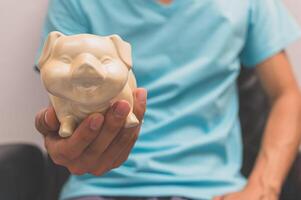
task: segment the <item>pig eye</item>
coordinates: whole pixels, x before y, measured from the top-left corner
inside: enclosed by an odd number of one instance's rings
[[[60,61],[65,62],[63,63],[69,64],[73,61],[72,60],[70,57],[66,56],[62,56],[61,58],[60,56]]]
[[[104,64],[109,64],[111,62],[111,58],[107,57],[105,57],[101,59],[101,63]]]

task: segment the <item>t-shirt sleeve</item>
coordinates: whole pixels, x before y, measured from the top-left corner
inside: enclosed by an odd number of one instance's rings
[[[88,33],[89,31],[88,22],[83,13],[80,6],[77,1],[65,0],[51,0],[49,3],[47,14],[44,24],[42,32],[40,45],[35,59],[35,66],[37,66],[37,62],[40,55],[46,39],[49,33],[53,31],[57,31],[61,32],[66,35],[70,35],[84,33]]]
[[[289,13],[287,9],[283,4],[281,0],[251,0],[251,5],[250,10],[248,31],[245,44],[240,56],[241,62],[243,66],[248,67],[253,67],[269,58],[285,49],[290,43],[298,39],[301,34],[299,27],[297,23]]]

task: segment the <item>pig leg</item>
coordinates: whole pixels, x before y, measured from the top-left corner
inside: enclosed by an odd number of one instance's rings
[[[131,108],[130,112],[127,117],[124,127],[127,128],[133,127],[138,125],[139,123],[139,121],[133,112],[134,101],[133,98],[133,94],[132,90],[135,88],[131,88],[129,83],[127,83],[127,84],[121,92],[113,101],[114,102],[120,100],[126,100],[129,104]]]
[[[124,128],[125,126],[125,128],[129,128],[137,126],[139,123],[139,121],[135,115],[132,110],[131,110],[128,116],[127,117],[125,124]]]
[[[132,90],[129,86],[129,83],[123,92],[123,98],[129,102],[131,108],[130,112],[127,117],[124,127],[127,128],[129,128],[137,126],[139,123],[139,121],[133,112],[133,109],[134,103]]]
[[[75,118],[71,116],[67,116],[63,118],[62,118],[60,122],[61,122],[61,123],[59,131],[59,135],[62,137],[68,137],[72,135],[77,125],[77,123],[75,119],[73,119]]]

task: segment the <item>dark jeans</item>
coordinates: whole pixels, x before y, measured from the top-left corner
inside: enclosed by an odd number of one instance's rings
[[[89,197],[82,197],[71,199],[69,200],[189,200],[189,199],[181,197],[102,197],[93,196]]]

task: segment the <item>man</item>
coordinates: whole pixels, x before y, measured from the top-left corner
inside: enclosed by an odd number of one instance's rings
[[[45,145],[54,162],[67,167],[73,174],[64,187],[61,199],[100,199],[125,196],[130,199],[136,197],[176,197],[196,199],[257,200],[273,200],[277,199],[287,173],[297,151],[300,139],[301,102],[300,93],[284,50],[287,45],[298,38],[300,32],[296,24],[290,17],[280,1],[276,0],[229,1],[211,0],[198,1],[194,0],[181,1],[133,0],[116,0],[112,1],[90,0],[67,0],[63,1],[51,0],[44,30],[43,39],[51,31],[56,30],[68,35],[73,34],[88,33],[101,35],[118,34],[133,45],[133,69],[141,88],[135,91],[135,113],[141,121],[146,107],[146,88],[148,92],[147,110],[139,137],[140,126],[129,129],[122,129],[125,117],[129,111],[127,102],[120,102],[104,115],[92,114],[78,127],[73,136],[67,139],[61,139],[57,134],[59,124],[51,107],[40,112],[36,119],[37,129],[45,136]],[[242,63],[245,67],[255,67],[261,81],[271,100],[272,108],[265,131],[261,150],[254,169],[247,183],[240,173],[241,163],[241,142],[236,85],[236,79]]]

